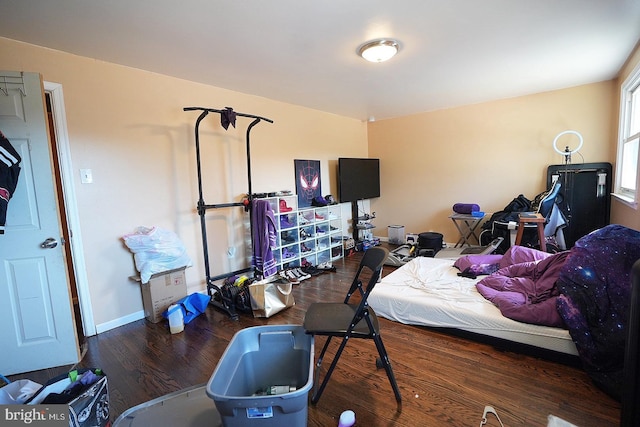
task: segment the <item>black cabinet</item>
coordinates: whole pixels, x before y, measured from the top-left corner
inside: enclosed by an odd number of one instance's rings
[[[559,180],[562,185],[557,201],[568,222],[567,227],[563,230],[567,248],[571,248],[579,238],[597,229],[609,224],[610,218],[610,200],[612,176],[612,164],[603,162],[601,163],[592,163],[557,165],[550,165],[547,170],[547,188],[551,188],[554,181]]]

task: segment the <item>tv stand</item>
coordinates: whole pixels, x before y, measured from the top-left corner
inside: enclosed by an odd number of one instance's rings
[[[375,228],[375,225],[371,224],[369,221],[375,218],[375,213],[372,215],[366,214],[363,216],[359,215],[358,205],[358,201],[351,202],[352,206],[352,236],[356,245],[364,240],[359,237],[361,232]]]

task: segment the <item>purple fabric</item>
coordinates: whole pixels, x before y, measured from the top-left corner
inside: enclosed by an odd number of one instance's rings
[[[564,323],[556,309],[556,300],[559,293],[555,282],[569,252],[560,252],[543,258],[545,259],[512,264],[502,268],[495,273],[484,278],[475,285],[479,293],[498,307],[504,316],[518,321],[535,324],[557,327],[564,327]]]
[[[254,200],[252,208],[252,245],[254,266],[261,271],[264,277],[269,277],[273,275],[277,272],[277,266],[275,257],[273,253],[273,248],[275,248],[277,243],[277,236],[276,223],[274,215],[270,205],[266,200]]]
[[[454,263],[454,267],[458,268],[462,272],[468,272],[476,274],[474,275],[490,274],[494,273],[498,270],[507,266],[524,262],[541,260],[551,256],[551,254],[530,248],[518,246],[512,246],[502,255],[469,255],[458,258]]]
[[[548,258],[551,254],[527,247],[512,245],[505,253],[500,261],[500,268],[502,268],[515,264],[526,262],[542,260]]]
[[[631,294],[631,269],[635,261],[640,258],[640,232],[618,225],[609,225],[579,239],[571,250],[564,267],[561,271],[558,282],[559,289],[562,294],[557,301],[557,309],[566,324],[573,339],[585,368],[596,384],[613,397],[620,399],[624,361],[624,353],[629,317],[629,302]]]
[[[475,204],[463,203],[457,203],[453,205],[452,210],[457,213],[462,214],[472,214],[472,212],[476,212],[480,211],[480,209],[479,205]]]
[[[499,268],[499,262],[503,255],[469,255],[458,258],[454,263],[454,267],[458,268],[461,272],[461,275],[474,278],[480,275],[487,275],[496,272]]]

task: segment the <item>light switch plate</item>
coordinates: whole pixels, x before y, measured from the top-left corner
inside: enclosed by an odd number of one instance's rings
[[[89,184],[93,182],[92,171],[91,169],[80,169],[81,181],[81,183],[85,184]]]

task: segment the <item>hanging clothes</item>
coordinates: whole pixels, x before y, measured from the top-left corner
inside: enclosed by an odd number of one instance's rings
[[[273,251],[277,243],[277,233],[275,216],[269,203],[265,200],[254,200],[252,203],[252,244],[254,267],[258,270],[262,272],[263,277],[269,277],[277,273],[277,269],[276,260]]]
[[[8,205],[9,201],[13,195],[16,188],[19,176],[21,158],[18,153],[0,130],[0,234],[4,234],[5,228]]]
[[[546,225],[545,224],[544,231],[545,237],[555,237],[556,242],[560,250],[567,250],[564,234],[563,229],[567,227],[568,222],[558,205],[554,203]]]
[[[234,110],[230,107],[225,107],[225,110],[224,110],[220,112],[221,118],[221,124],[225,130],[227,130],[230,124],[235,128],[236,123],[236,119],[237,113],[233,111]]]

